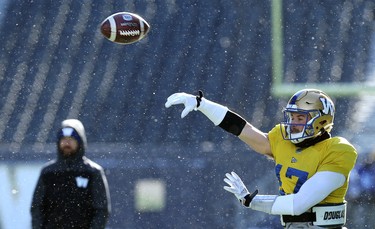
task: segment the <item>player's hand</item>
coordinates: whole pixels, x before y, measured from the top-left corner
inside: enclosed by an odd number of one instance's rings
[[[165,107],[168,108],[173,105],[182,104],[184,104],[185,107],[181,114],[181,118],[183,118],[190,112],[194,110],[197,110],[197,107],[199,107],[199,104],[201,97],[202,99],[203,93],[202,96],[200,91],[200,97],[185,93],[181,92],[183,93],[177,93],[173,94],[167,98],[167,102],[165,103]]]
[[[251,201],[255,196],[258,192],[258,190],[251,194],[246,187],[241,179],[235,172],[230,172],[232,173],[226,173],[226,178],[224,178],[224,182],[225,182],[230,186],[224,186],[224,189],[229,192],[233,193],[240,202],[247,207],[249,207]]]
[[[230,172],[232,173],[226,173],[226,178],[224,178],[224,182],[225,182],[230,186],[224,186],[224,189],[229,192],[233,193],[239,200],[243,199],[249,192],[241,179],[235,172]]]

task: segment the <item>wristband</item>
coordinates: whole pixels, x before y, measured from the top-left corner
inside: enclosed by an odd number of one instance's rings
[[[239,115],[229,110],[228,110],[224,118],[220,124],[218,125],[222,128],[228,132],[229,132],[237,136],[239,136],[241,133],[246,124],[246,120],[244,119]]]
[[[255,190],[253,193],[249,194],[244,197],[244,201],[243,199],[241,202],[244,206],[249,207],[251,202],[256,195],[258,194],[258,190]]]

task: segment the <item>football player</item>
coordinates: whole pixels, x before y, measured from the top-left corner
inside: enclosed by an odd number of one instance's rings
[[[167,108],[173,105],[184,104],[185,107],[181,114],[182,119],[191,111],[196,110],[200,111],[216,125],[237,136],[255,151],[274,160],[276,175],[279,181],[279,195],[260,195],[257,190],[250,193],[240,178],[235,172],[227,173],[224,180],[227,185],[224,189],[234,194],[243,205],[251,209],[281,216],[282,225],[286,228],[342,228],[346,221],[346,204],[345,197],[348,187],[349,175],[355,164],[357,157],[356,149],[345,139],[341,137],[333,137],[329,134],[333,126],[335,110],[334,103],[328,95],[318,89],[304,89],[295,93],[288,102],[284,111],[284,120],[267,133],[262,132],[239,115],[224,106],[211,101],[203,97],[201,90],[198,96],[184,93],[176,93],[170,96],[165,104]]]

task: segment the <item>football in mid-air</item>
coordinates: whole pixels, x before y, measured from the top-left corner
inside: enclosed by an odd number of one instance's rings
[[[127,12],[118,12],[108,17],[101,23],[100,30],[104,37],[113,42],[121,44],[130,44],[136,42],[140,40],[146,36],[150,29],[150,25],[140,16],[136,14]]]

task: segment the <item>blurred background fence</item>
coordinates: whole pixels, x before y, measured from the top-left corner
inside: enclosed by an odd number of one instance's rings
[[[224,173],[235,169],[244,179],[250,189],[257,188],[264,194],[277,194],[277,185],[272,162],[254,153],[236,138],[215,127],[202,115],[195,112],[180,120],[181,107],[165,109],[164,104],[170,94],[180,91],[195,93],[201,88],[209,99],[227,105],[263,131],[267,131],[280,121],[282,108],[289,97],[276,97],[272,95],[271,1],[224,1],[166,0],[108,1],[41,0],[37,1],[3,0],[0,5],[0,173],[1,179],[0,228],[30,228],[29,210],[31,197],[40,168],[46,162],[55,158],[55,133],[62,120],[69,118],[79,118],[85,126],[89,143],[87,156],[102,165],[106,171],[110,187],[113,209],[107,228],[279,228],[279,216],[270,216],[240,207],[234,197],[222,190]],[[353,82],[374,83],[374,15],[375,3],[371,0],[353,0],[311,1],[291,0],[282,2],[283,28],[283,55],[284,83],[310,83]],[[373,115],[373,98],[369,96],[334,97],[337,113],[333,134],[348,138],[358,149],[361,158],[374,148],[373,123],[363,122]],[[138,13],[150,23],[151,31],[143,41],[125,46],[112,43],[100,36],[99,25],[108,15],[121,11]],[[349,198],[348,228],[372,228],[375,224],[366,214],[357,215],[351,204],[352,194]],[[154,192],[153,205],[142,206],[142,199],[149,195]],[[353,199],[360,207],[363,200]]]

